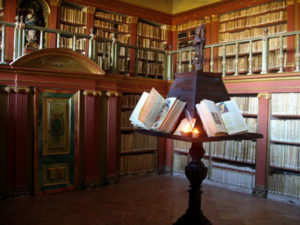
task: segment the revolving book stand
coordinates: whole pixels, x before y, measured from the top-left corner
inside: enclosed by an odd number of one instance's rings
[[[175,74],[175,80],[169,92],[168,97],[175,97],[187,103],[186,108],[190,113],[193,118],[196,118],[196,122],[195,126],[200,130],[200,136],[197,138],[161,133],[148,130],[138,130],[138,132],[151,135],[190,142],[192,143],[189,153],[191,160],[185,168],[185,174],[190,182],[189,197],[189,201],[188,208],[183,216],[178,219],[173,225],[211,225],[210,221],[204,216],[201,207],[201,185],[207,174],[207,169],[201,160],[203,158],[205,151],[203,147],[203,142],[207,142],[227,140],[245,140],[261,138],[263,137],[261,134],[249,133],[238,135],[232,135],[212,137],[208,137],[204,131],[201,121],[196,112],[195,105],[203,99],[208,99],[217,102],[225,101],[230,99],[222,80],[222,74],[198,71],[191,72],[187,72]]]

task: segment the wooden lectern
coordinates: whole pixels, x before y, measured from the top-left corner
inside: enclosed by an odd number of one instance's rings
[[[186,110],[188,110],[193,118],[196,118],[196,126],[201,132],[199,138],[195,138],[175,135],[143,130],[139,130],[139,132],[146,134],[173,139],[188,141],[192,143],[189,153],[191,160],[185,168],[185,174],[190,182],[189,197],[189,201],[188,208],[185,214],[176,221],[173,225],[209,225],[211,224],[207,218],[203,214],[201,208],[201,185],[207,174],[207,169],[201,160],[203,158],[205,151],[203,147],[203,142],[219,141],[224,140],[237,140],[262,138],[262,134],[249,133],[240,135],[236,135],[212,137],[208,137],[204,131],[200,119],[197,114],[195,104],[199,103],[202,99],[208,99],[217,102],[228,100],[230,99],[222,80],[221,74],[198,71],[190,72],[175,74],[175,80],[169,92],[168,97],[175,97],[183,101],[187,102]]]

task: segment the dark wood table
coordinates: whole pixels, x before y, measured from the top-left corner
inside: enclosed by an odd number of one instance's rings
[[[178,219],[173,225],[211,225],[210,221],[204,216],[201,207],[201,193],[202,195],[201,186],[202,182],[207,175],[207,169],[201,160],[203,158],[205,151],[203,147],[203,142],[207,142],[229,140],[251,140],[264,137],[260,134],[254,133],[249,133],[237,135],[223,136],[213,137],[209,137],[205,134],[201,135],[199,138],[195,138],[170,134],[161,133],[147,130],[138,130],[139,133],[147,134],[165,138],[174,139],[193,143],[192,144],[189,150],[189,155],[191,156],[191,160],[185,168],[185,174],[190,182],[189,197],[189,201],[188,208],[183,216]]]

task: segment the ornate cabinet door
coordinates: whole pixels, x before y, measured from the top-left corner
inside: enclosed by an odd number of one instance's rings
[[[36,91],[35,110],[36,114],[35,119],[36,123],[35,142],[36,147],[35,150],[35,193],[45,192],[43,193],[73,189],[76,187],[78,182],[77,163],[76,161],[78,153],[78,111],[79,93],[68,93],[40,92]]]

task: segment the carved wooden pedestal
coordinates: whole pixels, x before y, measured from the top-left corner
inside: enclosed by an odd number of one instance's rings
[[[192,159],[189,163],[185,168],[185,174],[190,182],[189,197],[189,204],[186,213],[175,222],[174,225],[212,225],[209,221],[203,214],[201,207],[201,193],[202,195],[201,186],[202,182],[205,178],[207,174],[207,169],[201,160],[205,152],[203,148],[202,143],[192,143],[189,153]]]

